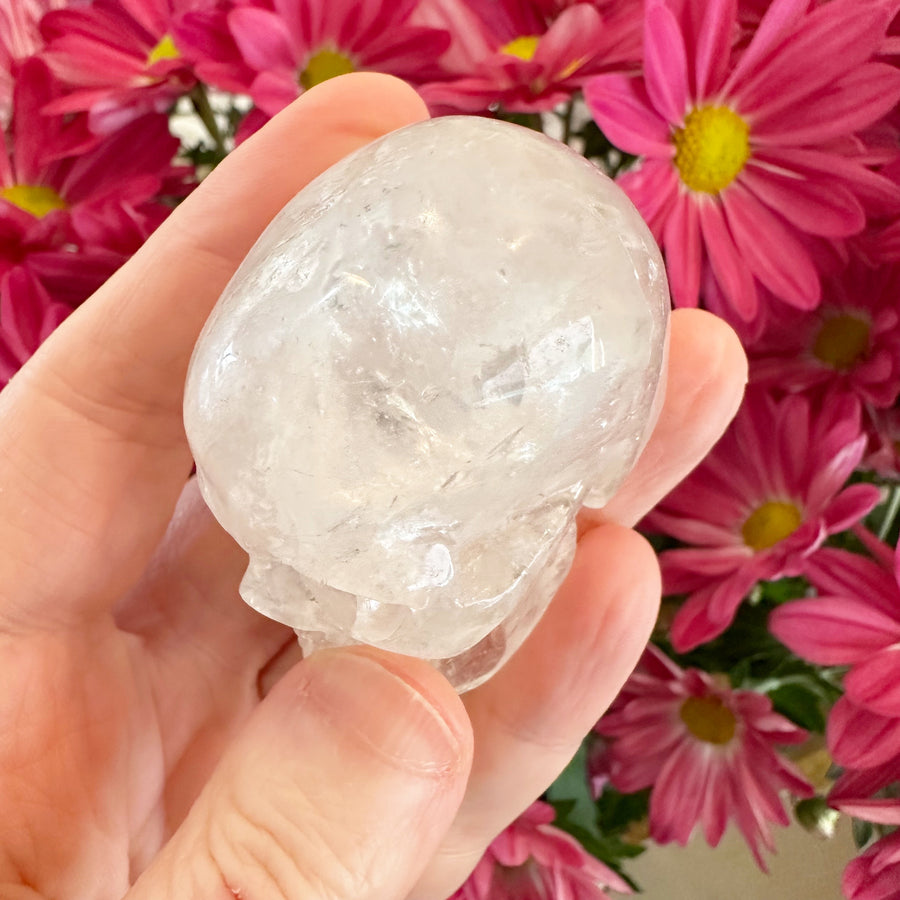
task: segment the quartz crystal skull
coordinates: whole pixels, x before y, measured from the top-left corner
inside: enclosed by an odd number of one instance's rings
[[[486,679],[515,650],[539,618],[570,566],[575,546],[575,515],[582,504],[603,505],[631,467],[653,423],[670,305],[662,262],[650,233],[623,193],[596,167],[560,143],[518,126],[476,117],[446,117],[403,128],[347,157],[303,189],[267,228],[223,294],[197,343],[186,384],[185,423],[204,497],[217,518],[251,556],[240,594],[255,609],[296,629],[304,649],[361,643],[432,660],[462,691]]]

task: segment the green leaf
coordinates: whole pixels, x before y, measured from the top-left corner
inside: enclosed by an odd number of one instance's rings
[[[540,113],[524,113],[508,112],[500,109],[497,113],[497,118],[515,124],[543,133],[543,119]]]
[[[760,582],[761,601],[775,605],[806,596],[809,592],[810,588],[809,582],[804,577],[787,577],[776,581]]]
[[[571,827],[576,827],[590,834],[599,835],[596,809],[589,785],[587,765],[588,741],[585,740],[570,762],[546,792],[547,799],[556,809],[558,826],[567,830]]]
[[[772,701],[775,710],[786,717],[799,726],[815,733],[824,733],[826,725],[827,711],[822,708],[822,698],[819,692],[807,685],[799,683],[789,683],[769,691],[768,695]]]
[[[862,849],[870,842],[874,835],[874,828],[871,823],[861,820],[852,818],[852,835],[857,848]]]
[[[644,819],[648,816],[650,789],[628,794],[619,792],[608,784],[596,802],[597,813],[601,831],[605,834],[614,833],[622,833],[634,823]]]
[[[807,831],[825,838],[833,838],[838,821],[841,817],[841,813],[829,806],[827,800],[821,796],[816,796],[809,798],[801,799],[794,805],[794,814],[796,819]]]
[[[640,855],[644,849],[642,845],[628,838],[627,831],[632,824],[645,818],[649,802],[649,790],[633,794],[622,794],[607,786],[599,799],[594,801],[588,780],[587,761],[593,737],[589,734],[569,764],[547,791],[546,798],[554,807],[557,816],[554,825],[574,837],[591,854],[618,872],[636,890],[637,886],[622,869],[622,861]]]

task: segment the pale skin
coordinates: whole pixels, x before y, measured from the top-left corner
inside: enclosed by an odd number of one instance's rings
[[[606,510],[582,516],[579,548],[572,571],[534,633],[497,677],[460,699],[437,673],[420,661],[364,649],[328,651],[301,661],[286,629],[255,614],[236,595],[246,557],[209,515],[189,477],[191,462],[181,420],[181,392],[193,342],[228,278],[272,216],[296,191],[331,163],[383,133],[427,115],[412,90],[386,76],[356,75],[327,82],[303,97],[228,158],[152,237],[140,253],[57,331],[0,397],[0,898],[223,900],[442,900],[465,878],[491,839],[549,785],[624,682],[651,632],[660,593],[658,566],[648,545],[630,527],[700,460],[737,410],[746,376],[743,354],[731,330],[698,310],[677,312],[672,320],[666,402],[654,434],[634,472]]]

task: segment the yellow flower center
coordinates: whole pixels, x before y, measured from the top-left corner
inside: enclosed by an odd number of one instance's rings
[[[837,370],[846,370],[851,368],[867,354],[869,347],[870,325],[864,318],[849,314],[839,314],[827,318],[817,335],[813,347],[813,353],[820,361]]]
[[[794,503],[775,501],[769,501],[754,510],[744,523],[742,533],[745,544],[756,551],[765,550],[792,534],[802,524],[802,514]]]
[[[351,59],[346,55],[338,51],[330,49],[321,49],[312,55],[309,59],[306,66],[299,75],[299,82],[302,87],[307,90],[325,81],[338,76],[355,72],[355,67]]]
[[[692,735],[702,741],[718,745],[728,744],[734,736],[736,724],[735,716],[720,698],[712,697],[689,697],[682,703],[679,713],[682,720]]]
[[[675,130],[671,138],[677,150],[674,161],[682,182],[691,190],[711,194],[717,194],[731,184],[743,168],[750,155],[749,126],[737,113],[725,106],[706,106],[695,108],[686,115],[684,127]]]
[[[540,35],[524,35],[515,38],[500,48],[500,52],[504,54],[514,56],[526,61],[530,61],[534,56],[540,39]]]
[[[0,197],[8,201],[37,218],[41,218],[53,210],[65,209],[69,206],[64,199],[52,188],[44,185],[13,185],[13,186],[0,189]]]
[[[165,34],[161,39],[149,53],[146,62],[146,66],[149,67],[162,60],[176,59],[180,57],[180,53],[171,35]]]

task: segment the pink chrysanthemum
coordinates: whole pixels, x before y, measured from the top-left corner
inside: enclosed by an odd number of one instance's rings
[[[811,796],[813,789],[800,773],[776,752],[773,745],[801,743],[808,734],[774,711],[769,698],[751,691],[730,689],[726,679],[695,669],[683,670],[651,644],[611,710],[597,723],[596,730],[611,740],[608,750],[609,778],[618,791],[633,792],[652,786],[649,814],[650,835],[657,842],[686,844],[699,822],[710,845],[718,845],[729,820],[735,820],[761,868],[766,869],[760,847],[773,848],[770,823],[789,824],[779,793],[785,789],[801,797]]]
[[[801,309],[813,309],[820,300],[819,274],[801,234],[841,239],[863,230],[869,205],[880,211],[897,202],[896,185],[871,170],[856,133],[881,117],[900,99],[900,73],[893,66],[873,60],[880,51],[895,4],[894,0],[836,0],[811,6],[808,0],[773,0],[748,44],[737,44],[737,0],[708,0],[679,3],[649,0],[645,7],[643,76],[603,75],[586,83],[585,94],[598,125],[617,147],[643,157],[640,167],[620,179],[665,250],[674,301],[681,306],[697,306],[705,268],[717,282],[735,315],[750,322],[758,315],[758,284],[767,288],[782,301]]]
[[[3,289],[15,292],[6,296],[6,315],[15,323],[21,296],[38,297],[44,289],[53,300],[73,307],[85,299],[135,251],[171,209],[157,199],[160,193],[183,192],[183,169],[173,168],[171,161],[179,144],[169,134],[165,116],[138,119],[112,136],[99,140],[88,133],[83,116],[74,118],[45,115],[40,111],[56,89],[48,68],[39,58],[33,57],[21,64],[17,77],[12,125],[0,142],[0,282],[20,267],[28,270],[25,282],[6,283]],[[20,362],[24,352],[33,350],[35,335],[45,336],[43,325],[24,317],[28,323],[13,353]],[[40,288],[28,281],[36,278]],[[59,317],[54,312],[46,322]]]
[[[742,600],[759,581],[807,573],[811,558],[828,535],[843,531],[864,517],[880,500],[879,490],[869,483],[843,487],[863,455],[867,439],[861,432],[859,403],[850,395],[826,397],[817,409],[806,395],[790,395],[777,402],[761,389],[751,388],[733,424],[700,466],[645,519],[646,529],[670,535],[692,546],[665,551],[660,556],[666,593],[690,595],[673,620],[670,639],[680,653],[720,635],[730,624]]]
[[[83,119],[42,114],[48,99],[58,95],[47,66],[37,57],[24,62],[17,80],[11,133],[0,146],[0,215],[5,238],[17,234],[20,248],[36,243],[44,236],[59,231],[80,246],[106,246],[122,252],[133,252],[166,215],[169,209],[156,201],[160,194],[181,189],[185,170],[172,166],[179,142],[169,134],[165,116],[147,116],[133,122],[109,137],[98,141],[83,128]]]
[[[253,99],[262,113],[272,117],[305,90],[332,77],[359,70],[379,71],[395,75],[415,85],[442,74],[436,62],[450,44],[450,35],[442,30],[411,24],[409,20],[419,0],[336,0],[326,3],[309,0],[273,0],[274,7],[256,3],[237,4],[230,11],[220,10],[217,15],[226,17],[226,24],[239,52],[228,88],[234,89],[244,70],[251,78],[241,86]],[[214,77],[228,64],[224,56],[228,48],[215,21],[216,13],[204,20],[218,29],[214,67],[206,70]]]
[[[641,53],[641,22],[639,5],[618,0],[595,0],[575,3],[556,0],[501,0],[488,4],[474,0],[425,0],[417,16],[449,30],[455,42],[443,61],[456,75],[455,79],[426,85],[421,93],[434,111],[482,112],[499,106],[508,111],[524,112],[550,110],[570,97],[589,77],[614,69],[637,68]]]
[[[900,832],[896,832],[876,842],[860,856],[849,863],[845,870],[842,882],[843,891],[848,900],[896,900],[900,895]]]
[[[889,407],[900,393],[900,265],[884,265],[874,270],[855,260],[839,277],[825,280],[822,304],[814,311],[804,313],[785,307],[771,318],[767,332],[750,349],[750,382],[773,388],[800,391],[819,386],[853,392],[863,401],[878,407]]]
[[[98,133],[109,133],[127,122],[150,112],[165,113],[178,97],[190,89],[194,82],[193,70],[172,37],[181,15],[202,4],[202,0],[95,0],[90,5],[74,6],[48,13],[40,23],[46,46],[43,57],[57,77],[71,90],[48,105],[48,111],[56,114],[89,110],[92,129]]]
[[[621,893],[631,893],[631,889],[621,877],[586,852],[575,839],[551,825],[555,817],[553,807],[538,800],[494,840],[467,881],[454,894],[450,900],[567,900],[606,900],[605,888],[611,888]]]

